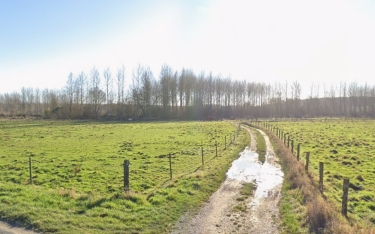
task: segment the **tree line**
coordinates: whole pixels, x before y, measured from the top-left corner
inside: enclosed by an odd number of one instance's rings
[[[89,73],[69,74],[65,86],[59,90],[23,88],[18,92],[0,94],[0,115],[8,117],[31,116],[43,118],[68,119],[144,119],[148,120],[165,119],[191,119],[210,120],[226,118],[292,118],[315,117],[375,117],[375,87],[366,84],[360,85],[356,82],[347,83],[342,81],[338,86],[328,86],[311,85],[307,99],[301,99],[302,85],[297,81],[292,83],[284,82],[278,82],[271,84],[260,82],[242,81],[203,72],[196,74],[190,69],[184,68],[180,71],[173,70],[170,66],[163,64],[157,79],[148,66],[138,65],[129,78],[125,76],[125,67],[123,66],[114,73],[108,68],[101,72],[94,66]]]

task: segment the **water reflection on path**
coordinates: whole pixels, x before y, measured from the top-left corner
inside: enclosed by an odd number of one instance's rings
[[[258,158],[258,154],[247,147],[243,152],[240,153],[240,156],[237,160],[233,161],[231,168],[227,171],[227,178],[237,180],[243,182],[254,182],[257,186],[257,188],[254,197],[257,198],[267,198],[272,192],[275,187],[283,182],[283,173],[279,165],[274,162],[275,155],[267,153],[265,163],[262,165]]]

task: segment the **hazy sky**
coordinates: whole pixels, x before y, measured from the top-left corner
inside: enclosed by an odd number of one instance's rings
[[[156,78],[158,77],[162,64],[166,63],[174,69],[191,68],[197,73],[203,70],[234,79],[272,83],[276,81],[293,83],[296,79],[303,84],[303,91],[307,93],[310,83],[317,83],[329,85],[341,81],[375,84],[375,1],[328,1],[281,1],[221,0],[141,1],[57,0],[2,0],[0,4],[0,93],[18,91],[23,87],[56,88],[61,89],[65,84],[69,73],[77,74],[82,71],[89,73],[94,65],[102,72],[108,66],[114,76],[120,66],[125,65],[128,84],[131,79],[132,70],[139,64],[150,66]]]

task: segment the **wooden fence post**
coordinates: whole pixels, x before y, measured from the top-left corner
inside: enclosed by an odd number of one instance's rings
[[[287,133],[284,133],[284,144],[286,147],[286,137]]]
[[[287,144],[287,148],[291,147],[290,146],[290,135],[288,135]]]
[[[201,148],[202,160],[202,167],[204,164],[204,156],[203,147]]]
[[[310,152],[306,152],[306,160],[305,171],[308,172],[309,162]]]
[[[300,149],[301,143],[298,143],[297,148],[297,161],[299,161],[300,155]]]
[[[32,173],[32,159],[30,155],[29,160],[29,180],[30,184],[33,184]]]
[[[294,153],[294,140],[291,140],[291,150],[293,156]]]
[[[170,180],[172,180],[172,158],[170,152],[169,155],[169,160],[170,174]]]
[[[319,188],[322,192],[323,190],[323,176],[324,164],[323,162],[319,162]]]
[[[129,191],[129,164],[130,164],[129,160],[124,160],[124,166],[123,164],[124,168],[124,190],[125,192]]]
[[[344,178],[343,185],[343,189],[342,206],[342,215],[347,216],[347,211],[348,195],[349,184],[349,180],[347,177],[345,180]]]

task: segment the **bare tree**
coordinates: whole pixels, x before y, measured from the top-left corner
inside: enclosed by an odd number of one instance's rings
[[[177,79],[178,75],[177,71],[176,71],[171,79],[170,84],[170,90],[171,102],[172,110],[174,110],[177,105],[177,101],[178,85],[178,81]]]
[[[160,78],[159,76],[160,81],[162,97],[162,102],[164,114],[165,118],[169,116],[169,110],[171,98],[171,83],[173,74],[172,70],[168,65],[164,64],[161,69],[160,74]]]
[[[346,82],[340,82],[339,91],[339,115],[342,116],[346,116],[347,114],[347,87]]]
[[[297,118],[297,117],[299,118],[301,117],[300,102],[300,97],[302,89],[300,83],[297,82],[299,81],[295,81],[292,86],[293,86],[292,91],[293,89],[294,105],[294,117]]]
[[[42,113],[41,106],[41,93],[39,88],[36,88],[35,93],[35,113],[36,115],[40,115]]]
[[[182,111],[182,109],[184,98],[185,85],[186,81],[185,82],[186,78],[185,69],[182,69],[182,70],[179,77],[178,84],[178,88],[180,107],[180,111]]]
[[[84,72],[81,72],[77,77],[74,84],[75,85],[76,101],[77,107],[79,104],[79,116],[82,117],[83,117],[84,108],[85,100],[85,89],[87,78],[87,77]]]
[[[351,82],[353,83],[350,83],[348,91],[350,106],[350,113],[352,117],[356,117],[357,116],[358,98],[358,84],[355,82]]]
[[[118,69],[117,76],[117,109],[116,107],[117,116],[122,117],[124,116],[125,112],[125,68],[123,64],[122,67]]]
[[[72,118],[73,103],[74,97],[74,78],[73,73],[70,73],[67,80],[65,88],[65,92],[68,98],[68,106],[69,118]]]
[[[25,87],[22,87],[21,90],[21,112],[22,114],[26,114],[26,108],[27,98],[27,94],[26,96],[27,91]]]
[[[34,100],[35,102],[34,97],[34,89],[30,87],[26,89],[26,103],[27,101],[26,109],[26,113],[27,115],[31,115],[33,114]]]
[[[98,70],[94,67],[93,67],[90,74],[90,86],[89,95],[90,103],[92,107],[92,113],[94,117],[98,117],[100,110],[101,105],[105,100],[105,94],[100,88],[100,75]]]
[[[106,101],[106,115],[111,115],[110,110],[111,110],[110,106],[111,107],[113,101],[111,97],[112,97],[112,84],[113,84],[111,72],[109,68],[106,68],[103,73],[105,85]]]
[[[151,101],[152,90],[152,86],[154,79],[153,75],[149,67],[143,67],[139,64],[138,67],[135,71],[133,71],[132,91],[131,91],[133,99],[134,102],[136,107],[135,112],[136,110],[136,115],[134,116],[145,116],[147,119],[150,115]]]

